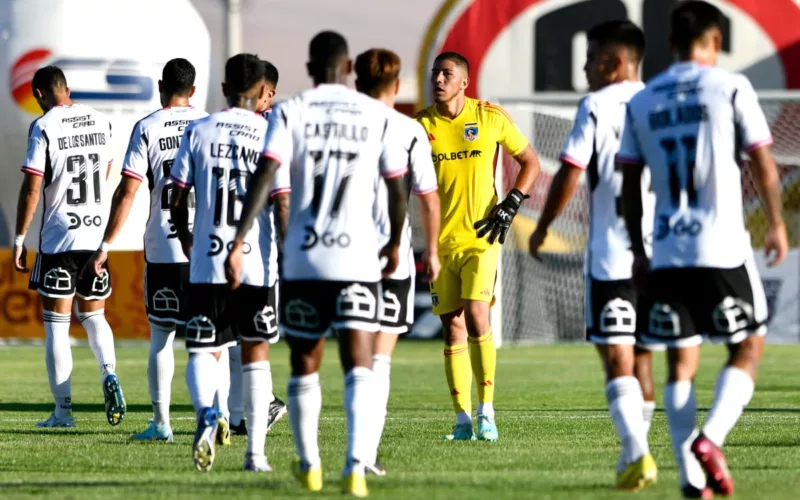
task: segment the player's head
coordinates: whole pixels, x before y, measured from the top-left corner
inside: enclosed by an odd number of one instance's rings
[[[65,76],[62,70],[55,66],[47,66],[37,70],[34,75],[31,83],[33,95],[43,112],[47,112],[59,103],[59,99],[69,98],[69,90]]]
[[[594,26],[587,34],[587,59],[584,68],[591,91],[598,90],[611,83],[631,79],[638,79],[638,68],[644,54],[645,44],[644,34],[641,29],[629,20],[612,20]]]
[[[401,62],[399,56],[393,52],[385,49],[372,48],[356,57],[355,61],[356,87],[358,91],[376,98],[385,98],[391,100],[387,104],[393,105],[395,97],[399,90],[399,76],[401,68]]]
[[[272,101],[275,95],[279,78],[279,74],[278,70],[271,62],[264,60],[261,61],[264,66],[264,71],[267,91],[262,102],[260,104],[257,111],[262,112],[270,109]]]
[[[465,57],[455,52],[445,52],[438,55],[434,61],[431,76],[431,81],[433,98],[436,103],[443,103],[448,102],[457,97],[464,96],[464,93],[469,84],[469,76],[470,70],[469,63]]]
[[[347,76],[352,72],[352,63],[349,54],[347,42],[343,36],[333,31],[324,31],[317,34],[311,41],[309,47],[309,60],[307,64],[308,73],[315,84],[328,83],[346,83]]]
[[[712,65],[716,64],[717,57],[722,47],[722,33],[721,29],[723,18],[721,11],[716,7],[706,2],[697,0],[692,0],[679,3],[671,15],[669,40],[672,51],[680,60],[693,60],[700,63]]]
[[[162,71],[162,77],[158,84],[162,106],[168,106],[173,97],[188,99],[194,94],[195,90],[194,84],[196,75],[195,67],[187,60],[182,58],[178,58],[170,60],[166,63]]]
[[[230,57],[225,66],[225,79],[222,85],[223,93],[231,107],[240,107],[256,111],[263,101],[267,91],[267,87],[265,75],[265,66],[256,55],[243,53]]]

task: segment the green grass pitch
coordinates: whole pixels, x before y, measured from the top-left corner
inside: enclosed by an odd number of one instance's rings
[[[104,419],[99,371],[88,347],[74,347],[73,396],[77,429],[39,430],[33,424],[47,417],[52,408],[41,347],[0,347],[0,498],[231,498],[340,498],[339,479],[345,451],[345,424],[342,406],[343,382],[334,345],[329,344],[322,372],[323,404],[320,438],[326,484],[321,495],[301,491],[288,470],[294,449],[288,419],[279,422],[267,438],[267,451],[274,473],[258,474],[241,472],[245,439],[235,436],[231,447],[220,448],[212,472],[205,474],[195,472],[191,458],[193,415],[184,380],[186,354],[178,347],[173,394],[174,444],[130,442],[129,435],[142,430],[151,413],[146,380],[147,346],[117,348],[119,374],[130,410],[121,426],[111,428]],[[600,364],[591,346],[577,345],[506,348],[499,351],[496,408],[501,437],[497,443],[453,443],[440,440],[453,423],[439,342],[409,342],[399,344],[393,361],[391,405],[380,457],[390,473],[386,478],[370,478],[371,497],[390,499],[564,499],[627,498],[632,495],[611,490],[618,446],[605,406]],[[737,486],[736,498],[800,499],[800,346],[768,346],[752,403],[724,446]],[[663,411],[658,410],[650,434],[651,447],[659,466],[659,484],[635,495],[639,499],[679,499],[677,477]],[[715,376],[725,354],[721,346],[704,347],[702,369],[696,381],[699,406],[706,409],[711,401]],[[288,351],[281,344],[272,350],[276,394],[284,397],[288,371]],[[664,355],[656,354],[659,408],[664,377]]]

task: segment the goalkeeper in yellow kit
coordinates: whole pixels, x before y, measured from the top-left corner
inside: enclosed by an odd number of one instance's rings
[[[469,84],[469,62],[460,54],[448,52],[439,55],[434,62],[431,79],[435,104],[414,116],[427,130],[437,175],[442,217],[439,250],[442,268],[438,279],[430,285],[434,313],[440,316],[444,329],[444,354],[446,375],[456,415],[456,424],[447,440],[476,440],[471,414],[471,381],[473,373],[478,386],[477,439],[493,441],[498,438],[493,406],[496,365],[496,350],[489,322],[489,311],[493,300],[499,251],[518,209],[530,190],[540,169],[538,158],[526,139],[503,109],[487,102],[465,97],[465,91]],[[499,205],[494,183],[494,172],[500,145],[520,164],[521,170],[509,195]]]

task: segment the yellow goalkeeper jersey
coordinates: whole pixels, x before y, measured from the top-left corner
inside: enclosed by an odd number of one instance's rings
[[[447,255],[470,249],[482,249],[490,246],[486,238],[478,239],[474,223],[485,217],[498,202],[494,182],[495,169],[500,146],[511,156],[517,156],[527,147],[528,141],[502,107],[467,97],[463,111],[453,120],[440,115],[434,104],[414,116],[426,129],[432,149],[432,155],[437,175],[442,217],[439,245],[440,255]]]

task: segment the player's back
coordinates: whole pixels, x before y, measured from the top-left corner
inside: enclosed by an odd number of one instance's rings
[[[109,196],[106,185],[106,179],[109,165],[112,160],[110,122],[105,115],[86,105],[75,103],[67,106],[56,106],[32,123],[29,136],[28,153],[23,171],[44,176],[44,213],[40,239],[40,252],[50,254],[82,250],[96,250],[100,245],[107,220]]]
[[[178,106],[159,109],[136,123],[122,170],[123,175],[127,175],[147,182],[150,193],[150,212],[144,235],[145,259],[151,263],[179,263],[188,261],[182,251],[175,229],[170,220],[169,204],[172,187],[170,172],[183,135],[187,126],[194,120],[208,116],[206,112],[190,106]],[[194,194],[189,199],[190,222],[194,215]]]
[[[230,108],[192,122],[186,129],[171,175],[172,182],[182,187],[194,186],[196,198],[190,278],[191,283],[223,284],[227,282],[224,273],[224,262],[236,233],[243,204],[251,176],[255,171],[262,150],[267,123],[260,114],[240,108]],[[266,210],[258,217],[245,239],[242,284],[255,286],[271,286],[277,278],[274,243],[269,215]]]
[[[699,267],[732,268],[742,265],[749,250],[743,216],[740,161],[743,146],[750,151],[771,142],[769,128],[752,87],[746,77],[720,68],[704,66],[689,62],[675,64],[649,82],[645,89],[631,100],[628,118],[639,147],[630,147],[624,138],[619,158],[622,162],[639,160],[628,156],[638,156],[649,165],[656,198],[653,245],[653,267]]]
[[[325,84],[303,92],[279,104],[273,112],[265,154],[284,162],[282,168],[290,168],[292,192],[289,227],[284,246],[284,275],[287,280],[311,280],[376,282],[380,279],[378,237],[373,217],[373,210],[379,173],[403,175],[407,169],[405,158],[394,158],[392,164],[384,159],[384,139],[391,141],[389,109],[381,103],[341,85]]]
[[[563,161],[587,170],[587,180],[589,191],[590,229],[586,263],[588,275],[599,280],[621,280],[630,278],[633,258],[622,212],[622,172],[616,168],[615,157],[619,149],[621,132],[624,125],[627,105],[631,98],[645,87],[642,82],[622,81],[605,87],[588,95],[581,103],[576,119],[576,125],[566,143],[561,156]],[[649,191],[649,171],[642,176],[643,218],[643,233],[648,239],[652,231],[654,197]],[[587,136],[584,131],[593,132]],[[587,164],[585,158],[590,158]]]

